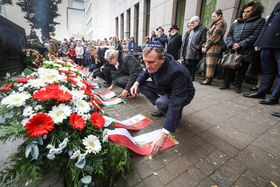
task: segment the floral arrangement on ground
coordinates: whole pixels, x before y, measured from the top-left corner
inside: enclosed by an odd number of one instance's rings
[[[15,184],[19,184],[27,186],[38,186],[43,175],[50,172],[61,174],[64,176],[64,181],[67,186],[111,186],[120,176],[124,176],[125,172],[131,168],[131,163],[130,152],[126,149],[108,140],[106,132],[108,128],[114,128],[110,125],[104,127],[105,121],[102,115],[103,111],[97,103],[94,96],[91,83],[87,82],[79,67],[72,62],[66,59],[62,60],[57,59],[49,61],[44,61],[42,65],[30,75],[19,78],[13,80],[9,79],[8,84],[0,88],[0,141],[5,142],[17,139],[21,139],[22,143],[18,148],[16,153],[10,157],[8,164],[4,170],[0,171],[0,183],[9,186],[15,186]]]

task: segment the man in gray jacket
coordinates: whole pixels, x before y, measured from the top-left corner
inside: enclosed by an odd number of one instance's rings
[[[206,33],[207,29],[201,24],[200,25],[200,20],[198,16],[195,16],[190,19],[189,25],[189,29],[186,33],[184,37],[182,48],[182,55],[184,62],[184,64],[188,70],[192,80],[193,82],[195,79],[195,73],[198,62],[201,58],[201,52],[202,44],[205,42],[206,38]]]

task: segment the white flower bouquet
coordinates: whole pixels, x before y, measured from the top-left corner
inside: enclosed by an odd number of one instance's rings
[[[95,100],[95,96],[92,92],[92,85],[86,81],[79,68],[73,63],[69,61],[56,59],[51,61],[46,61],[35,71],[29,75],[15,80],[0,88],[0,94],[2,95],[0,99],[0,141],[9,141],[20,138],[24,141],[19,147],[16,153],[10,157],[9,164],[4,170],[0,171],[0,183],[13,186],[24,184],[30,186],[35,186],[39,184],[43,174],[47,172],[54,172],[63,174],[66,186],[111,186],[118,177],[123,175],[131,166],[131,162],[128,150],[113,143],[108,141],[104,125],[105,121],[102,115],[102,110]]]

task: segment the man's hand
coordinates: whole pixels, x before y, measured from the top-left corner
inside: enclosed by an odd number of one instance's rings
[[[128,95],[128,90],[124,89],[120,95],[119,96],[119,97],[124,98],[126,98]]]
[[[154,156],[157,154],[160,149],[164,144],[164,142],[166,138],[168,135],[163,132],[160,132],[160,133],[157,137],[152,144],[151,151],[151,155]]]
[[[236,50],[240,48],[240,44],[239,43],[235,43],[233,46],[233,49]]]
[[[206,47],[202,47],[202,53],[206,53],[207,50]]]
[[[130,92],[133,98],[134,97],[138,94],[138,91],[139,87],[137,83],[133,83],[135,84],[130,88]]]
[[[114,87],[113,83],[108,89],[109,91],[113,91]]]

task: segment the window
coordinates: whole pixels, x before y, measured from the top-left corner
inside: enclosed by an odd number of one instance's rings
[[[150,4],[151,4],[150,0],[145,0],[144,9],[144,20],[145,28],[144,26],[145,31],[144,29],[145,36],[148,36],[149,34],[150,18]]]
[[[124,39],[124,14],[123,12],[120,16],[120,39]]]
[[[130,34],[131,26],[130,24],[131,20],[131,11],[129,8],[127,11],[127,20],[126,27],[127,25],[126,32],[126,38],[130,38]]]
[[[200,17],[203,24],[207,27],[209,27],[210,26],[212,21],[211,18],[212,13],[214,12],[216,8],[216,4],[217,0],[203,0],[201,11],[201,13]]]
[[[179,29],[179,33],[181,33],[182,34],[184,22],[184,16],[185,10],[186,0],[177,0],[176,7],[176,16],[175,21],[176,19],[175,23],[180,30]]]
[[[139,27],[139,3],[137,3],[134,7],[134,34],[136,43],[138,43],[138,39]]]
[[[115,20],[115,30],[116,32],[115,34],[118,38],[119,36],[119,24],[118,17],[116,17]]]

